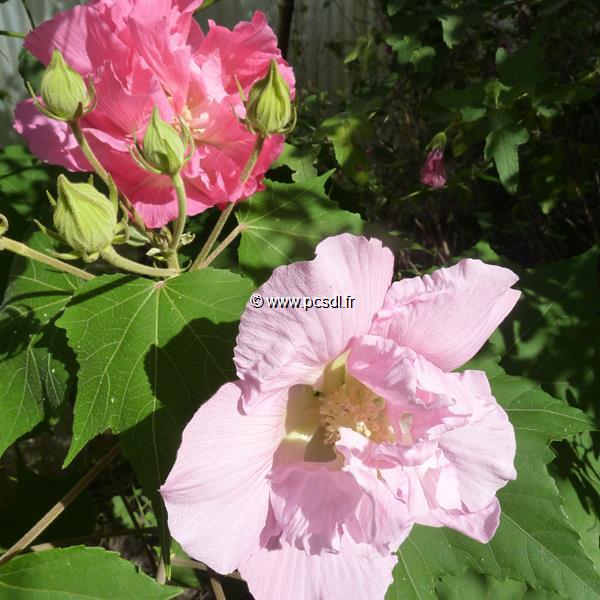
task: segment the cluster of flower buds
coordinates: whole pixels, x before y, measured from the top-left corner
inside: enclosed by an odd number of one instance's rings
[[[79,73],[70,67],[66,62],[60,51],[54,50],[50,62],[45,70],[41,84],[41,94],[43,105],[39,100],[28,82],[27,86],[37,108],[43,114],[52,119],[62,121],[75,121],[92,111],[95,105],[95,92],[91,79],[87,84]]]
[[[181,132],[161,118],[158,108],[155,107],[150,121],[147,128],[141,145],[137,142],[137,137],[134,132],[135,147],[130,148],[130,154],[141,168],[155,174],[177,175],[190,159],[194,152],[195,147],[192,135],[186,124],[180,121]]]
[[[118,219],[118,192],[111,180],[108,198],[95,188],[91,176],[88,183],[72,183],[63,175],[59,175],[57,182],[57,196],[55,200],[48,191],[48,197],[54,208],[53,222],[57,232],[51,231],[36,221],[41,230],[54,239],[72,248],[72,252],[56,254],[61,258],[68,260],[82,259],[86,262],[92,262],[98,259],[103,251],[115,244],[125,243],[128,239],[128,227],[126,221]]]
[[[267,74],[263,79],[259,80],[251,87],[247,100],[240,86],[240,93],[243,99],[246,110],[246,117],[243,123],[254,133],[260,134],[265,138],[273,134],[288,134],[294,129],[297,117],[296,108],[292,102],[289,87],[281,74],[276,60],[272,58]]]

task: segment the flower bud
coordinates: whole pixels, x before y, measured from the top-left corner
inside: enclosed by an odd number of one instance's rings
[[[250,90],[248,100],[246,104],[246,121],[250,129],[255,133],[259,133],[264,137],[274,134],[289,133],[295,125],[296,119],[296,111],[291,101],[290,90],[279,70],[276,59],[272,59],[266,76],[254,84]]]
[[[143,157],[151,167],[164,174],[173,175],[179,172],[186,162],[186,144],[180,133],[172,126],[161,119],[158,109],[155,107],[152,114],[151,120],[144,135],[142,147],[143,153]]]
[[[85,258],[96,255],[104,249],[112,244],[117,228],[118,208],[114,199],[110,199],[101,193],[90,183],[72,183],[64,175],[60,175],[57,183],[58,195],[53,217],[53,221],[59,236],[79,254]]]
[[[420,177],[421,182],[429,187],[436,189],[444,187],[447,177],[444,162],[444,155],[443,150],[439,148],[435,148],[429,152],[428,156],[421,170]]]
[[[58,119],[68,121],[82,117],[84,110],[92,103],[92,97],[81,75],[68,66],[59,50],[54,50],[49,64],[44,73],[41,84],[41,95],[48,115]]]

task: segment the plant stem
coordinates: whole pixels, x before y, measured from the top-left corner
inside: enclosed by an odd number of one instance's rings
[[[257,136],[254,147],[248,161],[243,170],[240,179],[242,183],[246,182],[250,176],[257,162],[261,152],[264,145],[265,139],[261,134],[257,134]]]
[[[92,467],[73,488],[38,521],[31,529],[0,557],[0,565],[5,563],[26,548],[30,546],[35,539],[42,533],[96,477],[119,453],[119,447],[115,446]]]
[[[190,271],[199,269],[206,258],[212,249],[227,220],[231,214],[235,206],[235,203],[230,203],[222,212],[216,224],[198,255],[190,267]]]
[[[25,38],[27,34],[20,32],[4,30],[0,30],[0,36],[10,37],[12,38],[23,39]]]
[[[212,249],[225,224],[235,207],[235,203],[230,203],[223,211],[200,252],[190,267],[190,271],[196,270],[201,268]],[[241,174],[240,180],[243,185],[248,179],[257,162],[263,147],[265,139],[261,134],[258,134],[251,154]]]
[[[83,153],[95,172],[96,172],[108,187],[109,184],[109,174],[104,168],[98,160],[89,145],[78,120],[68,121],[75,138]]]
[[[51,267],[81,278],[85,280],[90,280],[94,278],[94,275],[74,266],[35,250],[22,243],[6,237],[0,236],[0,251],[6,250],[35,261],[43,263]]]
[[[181,272],[177,269],[167,268],[157,268],[141,264],[126,258],[117,253],[115,249],[111,246],[102,251],[100,254],[103,259],[117,268],[131,272],[139,275],[143,275],[153,277],[172,277],[177,275]]]
[[[31,27],[34,30],[36,26],[31,12],[26,2],[26,0],[21,0],[21,4],[22,4],[25,11]]]
[[[214,251],[207,256],[199,266],[199,268],[204,268],[210,265],[234,240],[242,231],[242,227],[238,224],[226,237],[217,247]]]
[[[215,596],[216,600],[227,600],[222,586],[220,582],[217,578],[213,572],[209,571],[209,579],[211,587]]]
[[[178,205],[178,216],[174,224],[174,229],[173,236],[170,247],[173,252],[172,257],[174,257],[171,266],[175,268],[179,268],[177,252],[180,245],[182,235],[184,231],[187,217],[187,200],[184,182],[179,172],[175,174],[172,177],[172,182],[177,195]]]

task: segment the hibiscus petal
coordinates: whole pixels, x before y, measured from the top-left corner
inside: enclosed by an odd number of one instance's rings
[[[264,405],[264,409],[245,417],[239,410],[240,390],[235,384],[230,383],[225,385],[207,402],[200,408],[185,429],[175,464],[161,490],[168,512],[168,522],[171,533],[189,555],[206,563],[217,571],[224,573],[232,572],[241,561],[258,550],[260,535],[266,524],[269,505],[269,486],[266,477],[272,467],[274,453],[284,434],[285,403],[276,398]]]
[[[57,14],[54,18],[43,23],[28,34],[25,40],[24,47],[33,54],[44,64],[48,64],[53,50],[56,48],[60,49],[70,66],[82,74],[89,74],[92,70],[92,64],[87,51],[88,31],[88,19],[91,7],[85,6],[76,6],[71,9]]]
[[[14,126],[17,132],[25,138],[31,152],[41,160],[48,163],[62,166],[71,171],[92,171],[91,167],[85,158],[67,124],[63,122],[52,120],[42,115],[35,107],[31,99],[19,103],[16,107]]]
[[[364,544],[357,544],[346,534],[342,539],[340,553],[324,553],[320,555],[310,555],[287,544],[283,543],[280,548],[268,550],[264,549],[241,564],[239,568],[240,573],[248,583],[251,593],[261,600],[278,600],[295,598],[305,600],[347,600],[355,598],[363,600],[382,600],[392,580],[392,570],[398,559],[395,555],[380,556],[371,546]]]
[[[207,54],[219,50],[223,67],[225,87],[230,94],[237,94],[236,78],[247,92],[251,86],[256,80],[265,76],[270,60],[274,57],[278,62],[282,75],[290,87],[293,97],[295,81],[293,71],[281,57],[281,52],[277,46],[277,39],[273,30],[269,27],[265,15],[259,11],[255,11],[251,22],[246,21],[238,23],[232,31],[209,20],[209,30],[199,50],[200,55]]]
[[[493,498],[491,502],[480,510],[476,512],[469,513],[457,511],[452,511],[434,510],[425,517],[418,518],[417,522],[421,524],[435,527],[446,526],[456,530],[482,543],[487,543],[494,535],[499,525],[500,515],[500,505],[497,498]]]
[[[396,550],[410,533],[412,523],[408,505],[400,500],[400,490],[407,494],[410,481],[402,469],[392,461],[376,457],[378,445],[356,432],[343,427],[340,431],[340,438],[336,444],[336,450],[344,456],[344,472],[351,475],[364,492],[356,514],[357,518],[348,521],[346,525],[349,532],[355,541],[370,544],[382,554]]]
[[[281,540],[307,552],[314,554],[331,551],[339,551],[343,523],[354,518],[359,503],[363,494],[353,477],[327,464],[303,462],[275,468],[271,478],[271,502],[275,518],[282,531]]]
[[[488,265],[478,260],[466,259],[452,267],[435,271],[431,276],[405,279],[393,284],[386,297],[385,303],[374,324],[371,333],[394,339],[399,344],[410,348],[444,370],[449,371],[461,366],[476,354],[494,330],[513,308],[521,292],[509,288],[519,279],[511,270],[500,267]]]
[[[235,352],[235,361],[240,379],[245,383],[243,400],[245,408],[252,406],[258,399],[259,390],[288,387],[296,383],[314,384],[326,364],[344,352],[351,337],[367,333],[373,316],[381,306],[392,276],[394,255],[377,240],[344,234],[326,239],[317,246],[315,260],[278,267],[267,282],[256,291],[263,297],[350,296],[356,299],[352,308],[340,309],[283,309],[269,308],[266,302],[264,308],[255,308],[249,303],[242,317]]]
[[[455,468],[457,473],[462,501],[471,513],[480,510],[489,504],[490,500],[508,481],[516,478],[516,472],[513,465],[516,448],[514,431],[504,410],[495,403],[489,405],[489,410],[485,416],[475,423],[471,423],[444,433],[438,440],[438,445]]]

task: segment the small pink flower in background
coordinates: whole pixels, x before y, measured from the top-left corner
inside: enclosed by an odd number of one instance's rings
[[[444,162],[444,154],[442,149],[436,148],[429,153],[420,173],[420,182],[432,188],[442,188],[446,182],[446,172]]]
[[[257,293],[265,297],[350,295],[357,299],[352,309],[295,310],[246,307],[234,352],[239,381],[225,385],[201,407],[185,429],[175,465],[161,490],[168,510],[170,531],[190,555],[224,574],[238,568],[257,600],[383,598],[391,581],[396,551],[415,523],[451,527],[482,542],[489,540],[498,528],[500,509],[495,492],[514,477],[515,437],[506,414],[493,398],[485,372],[450,373],[472,358],[516,303],[520,292],[510,288],[518,279],[510,270],[469,259],[425,277],[392,282],[394,256],[377,241],[345,234],[327,239],[318,245],[315,260],[277,268]]]
[[[162,119],[175,124],[180,116],[192,131],[197,147],[195,154],[182,173],[188,197],[188,215],[194,215],[210,207],[240,200],[263,188],[261,178],[283,148],[284,136],[274,135],[267,140],[250,178],[242,184],[240,175],[253,149],[255,136],[237,121],[246,114],[235,80],[236,76],[246,94],[254,82],[266,75],[271,58],[277,58],[282,74],[294,93],[294,74],[281,57],[276,38],[262,13],[256,12],[251,22],[241,22],[232,31],[209,21],[208,33],[204,34],[192,17],[201,0],[96,0],[62,13],[37,28],[26,37],[25,47],[46,65],[54,48],[60,49],[68,63],[82,75],[93,79],[97,94],[97,107],[81,121],[91,147],[117,184],[131,199],[150,227],[162,226],[177,216],[177,199],[167,176],[149,174],[138,167],[127,153],[135,131],[143,135],[154,106],[158,106]],[[91,170],[65,123],[51,121],[37,112],[30,99],[17,105],[14,128],[26,138],[33,153],[46,162],[61,165],[72,171]]]

